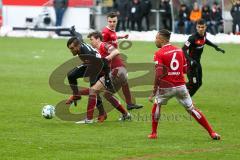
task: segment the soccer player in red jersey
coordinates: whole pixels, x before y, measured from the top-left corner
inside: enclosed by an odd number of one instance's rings
[[[103,42],[107,42],[111,44],[116,48],[118,48],[118,39],[121,39],[125,38],[127,39],[129,35],[127,34],[126,34],[122,36],[117,36],[115,29],[116,29],[118,19],[117,18],[117,14],[114,12],[112,12],[107,15],[107,26],[103,28],[102,33],[103,38]]]
[[[169,43],[171,33],[167,30],[163,29],[157,33],[155,43],[158,48],[161,48],[154,54],[155,68],[155,80],[153,92],[151,96],[149,97],[149,101],[153,101],[152,100],[155,95],[155,101],[152,110],[152,133],[148,135],[148,138],[153,139],[157,138],[157,131],[158,121],[160,117],[161,105],[166,105],[169,99],[175,97],[195,119],[199,124],[207,130],[212,139],[216,140],[220,140],[220,136],[214,131],[201,111],[195,107],[190,96],[185,84],[184,74],[186,73],[186,66],[187,68],[186,60],[184,54],[182,50],[174,46]]]
[[[115,31],[118,19],[117,18],[117,14],[114,12],[112,12],[107,15],[107,23],[108,25],[102,30],[103,42],[106,42],[112,45],[116,48],[118,48],[118,39],[128,38],[128,34],[121,36],[117,36],[116,31]],[[142,105],[138,105],[133,103],[132,101],[132,97],[130,91],[128,83],[126,83],[126,84],[122,86],[122,90],[127,104],[127,109],[129,110],[134,109],[138,109],[143,107]]]

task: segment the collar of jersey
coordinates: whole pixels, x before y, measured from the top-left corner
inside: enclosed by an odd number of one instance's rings
[[[162,45],[162,48],[168,46],[172,44],[169,43],[167,45],[166,43],[163,47]]]

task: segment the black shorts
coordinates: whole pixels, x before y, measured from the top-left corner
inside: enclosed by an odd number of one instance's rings
[[[100,78],[100,74],[101,70],[99,70],[99,71],[95,69],[91,69],[88,64],[83,64],[74,68],[70,71],[68,73],[68,77],[70,76],[74,78],[75,79],[87,77],[89,77],[90,84],[91,86],[95,84],[99,79]]]

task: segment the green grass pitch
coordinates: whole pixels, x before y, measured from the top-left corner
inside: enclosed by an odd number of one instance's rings
[[[202,128],[193,119],[189,119],[185,110],[175,100],[171,100],[167,106],[163,107],[162,112],[165,116],[160,123],[158,130],[159,136],[157,140],[149,140],[147,137],[151,130],[151,125],[149,117],[151,110],[151,103],[147,101],[147,97],[143,98],[138,98],[137,102],[145,106],[143,109],[130,111],[135,116],[132,122],[118,122],[119,113],[115,110],[108,114],[108,119],[102,124],[95,123],[90,125],[77,125],[73,122],[63,121],[56,117],[51,120],[47,120],[41,117],[41,109],[46,104],[50,104],[55,105],[60,101],[67,98],[69,95],[59,93],[51,89],[48,82],[50,76],[54,69],[73,57],[66,47],[66,40],[23,38],[6,38],[0,37],[0,160],[20,159],[24,160],[29,159],[40,159],[63,160],[67,159],[76,160],[149,160],[191,160],[195,159],[200,160],[236,160],[240,159],[240,115],[240,95],[239,91],[240,81],[240,75],[239,44],[221,44],[220,46],[226,50],[226,54],[217,53],[214,49],[206,46],[202,55],[203,77],[203,85],[193,99],[195,103],[202,111],[206,116],[213,127],[222,137],[222,141],[215,141],[211,140],[206,131]],[[143,63],[151,63],[153,55],[156,50],[154,43],[148,42],[133,42],[132,48],[121,51],[127,55],[129,64],[142,62]],[[86,108],[86,98],[83,99],[76,108],[72,107],[71,112],[76,113],[85,112]],[[131,89],[140,90],[150,89],[150,85]],[[136,77],[142,72],[137,72],[133,73],[129,72],[129,77]],[[180,46],[183,44],[175,44]]]

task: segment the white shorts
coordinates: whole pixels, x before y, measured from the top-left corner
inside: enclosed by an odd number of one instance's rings
[[[155,104],[156,103],[160,105],[166,105],[169,99],[176,97],[176,98],[180,104],[182,104],[186,109],[190,109],[192,106],[192,100],[187,89],[185,85],[180,85],[182,86],[178,86],[169,88],[160,88],[157,92],[155,100]]]
[[[112,69],[110,73],[110,78],[112,82],[114,88],[115,89],[110,91],[114,93],[117,92],[122,86],[123,85],[127,83],[127,71],[125,67],[118,67],[113,69]],[[105,85],[105,80],[104,76],[100,78],[100,81],[103,82],[101,83]],[[108,89],[106,86],[105,87]]]

